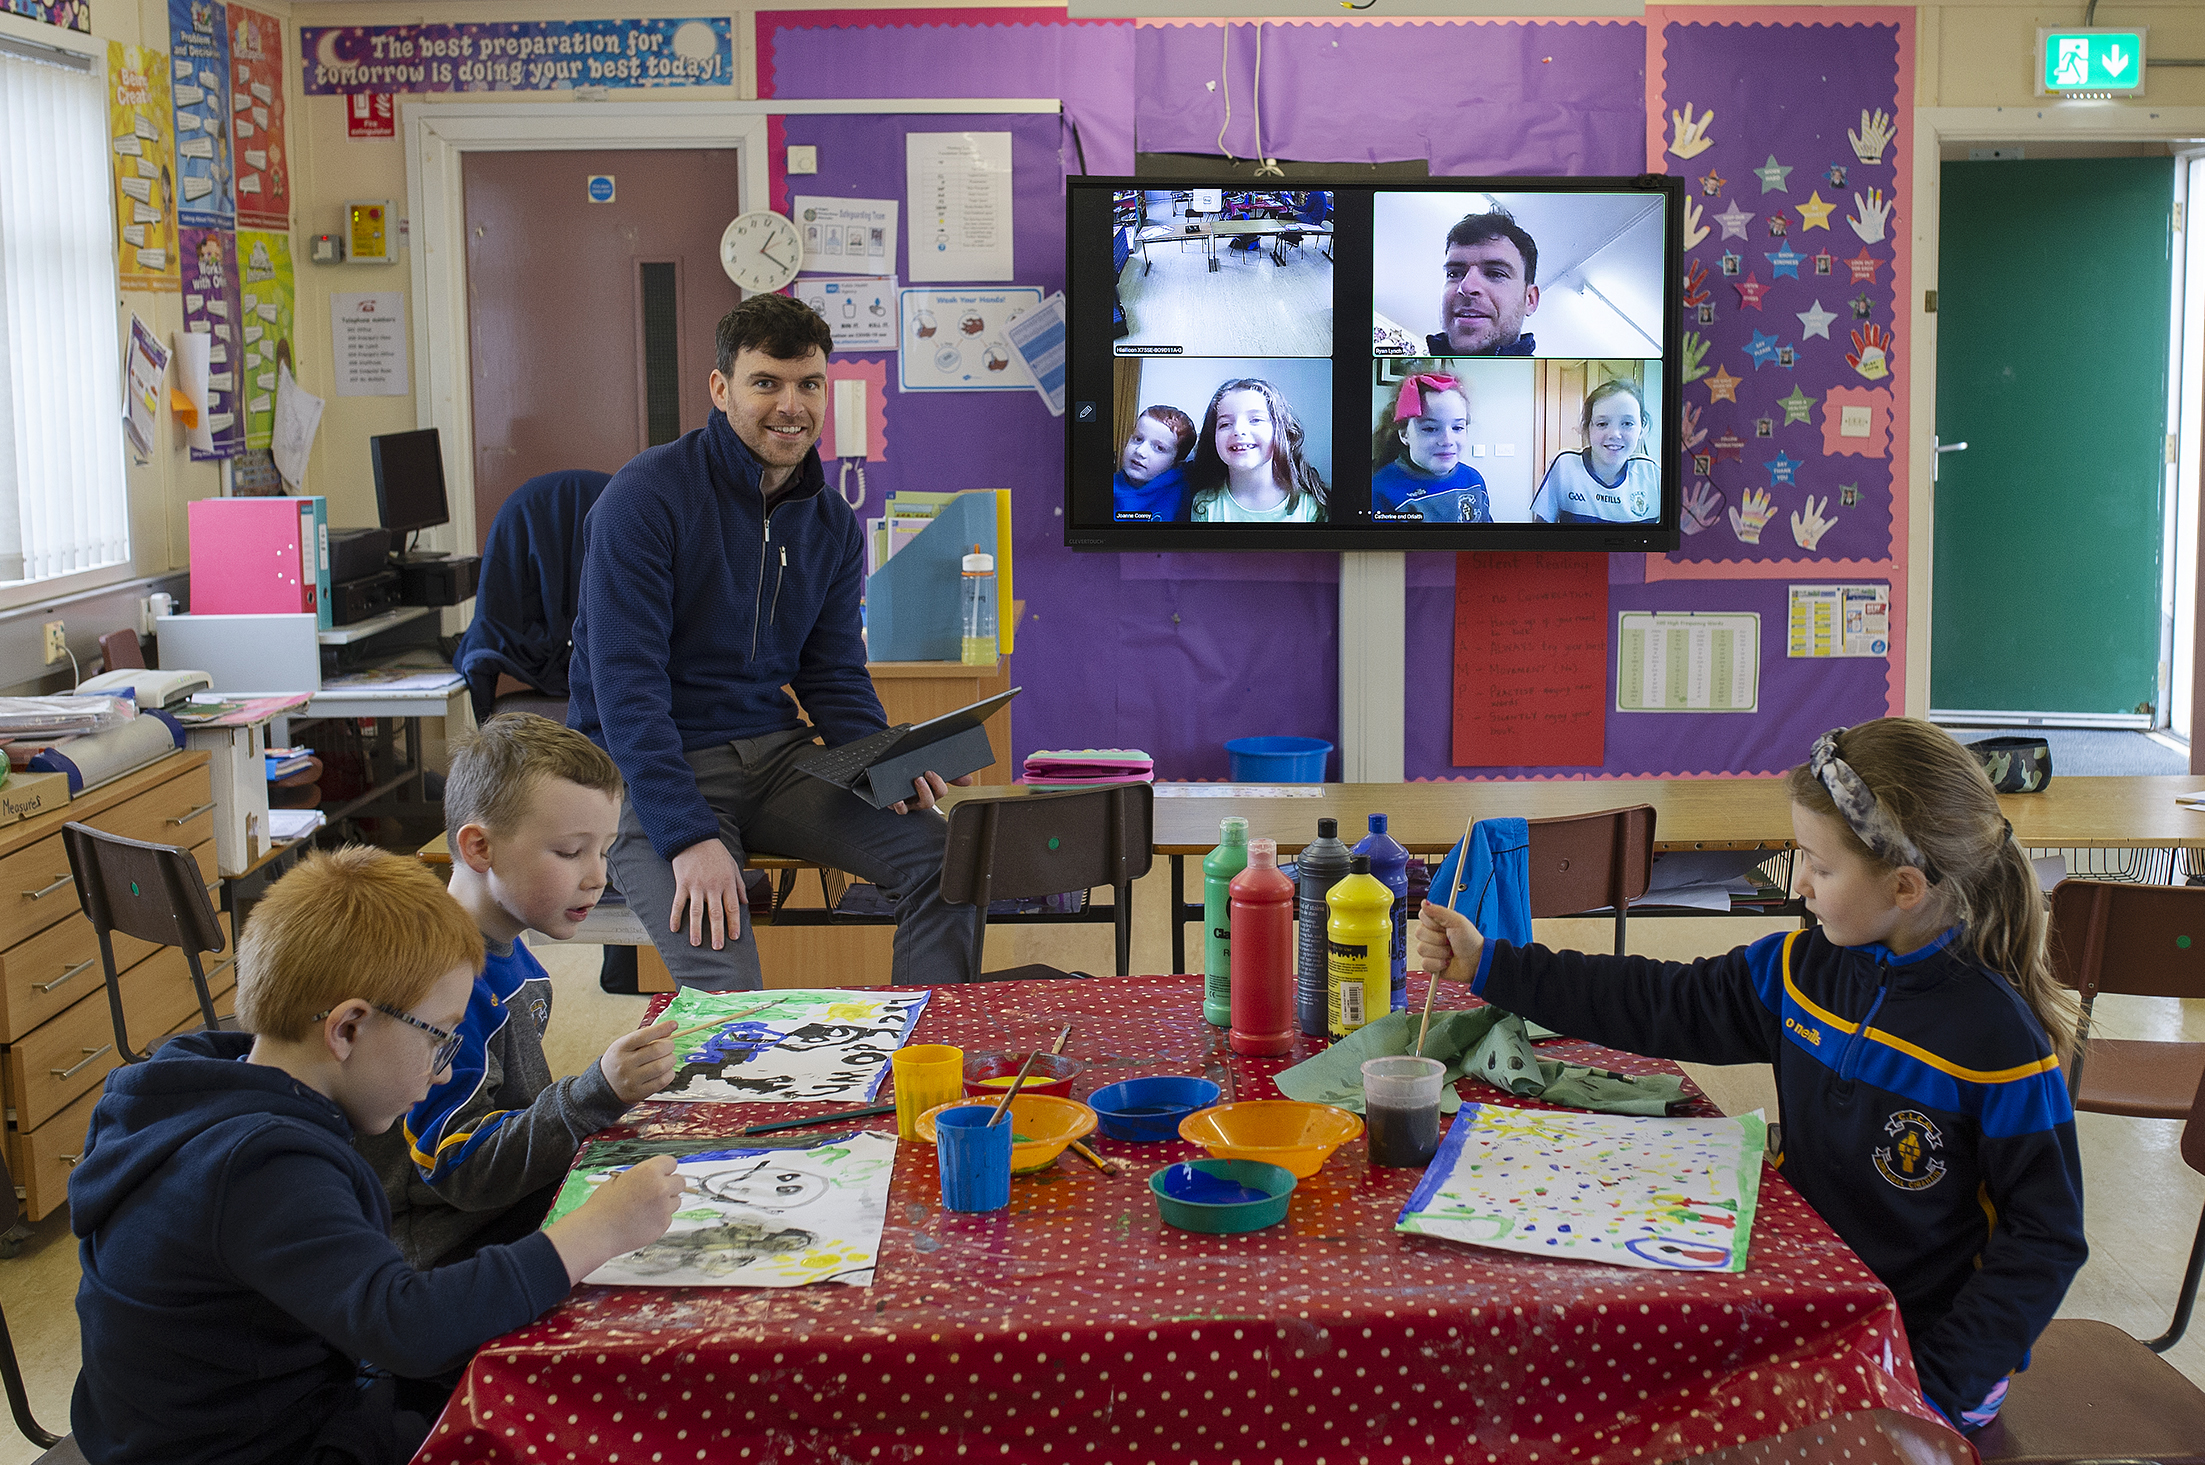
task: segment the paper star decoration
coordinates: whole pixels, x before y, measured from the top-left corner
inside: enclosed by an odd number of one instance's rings
[[[1742,257],[1734,252],[1726,251],[1720,258],[1720,265],[1722,274],[1727,277],[1735,276],[1742,265]]]
[[[1797,313],[1797,318],[1802,322],[1803,338],[1819,337],[1829,339],[1828,329],[1831,322],[1837,319],[1836,315],[1823,309],[1816,298],[1809,311]]]
[[[1795,253],[1787,242],[1778,252],[1765,254],[1772,265],[1772,279],[1787,276],[1799,279],[1798,269],[1806,258]]]
[[[1788,217],[1781,210],[1770,214],[1767,218],[1766,225],[1768,233],[1771,237],[1782,237],[1786,235],[1789,225]]]
[[[1833,164],[1826,172],[1824,176],[1833,187],[1841,189],[1846,186],[1847,172],[1846,166],[1842,164]]]
[[[1713,445],[1718,459],[1727,459],[1733,461],[1742,461],[1742,451],[1745,442],[1736,436],[1734,432],[1727,430],[1722,436],[1716,439]]]
[[[1717,173],[1711,172],[1701,177],[1700,182],[1703,196],[1713,197],[1719,195],[1727,180]]]
[[[1865,292],[1853,298],[1849,303],[1855,319],[1867,319],[1872,313],[1874,306],[1874,300]]]
[[[1720,238],[1748,238],[1746,227],[1756,215],[1740,208],[1735,201],[1727,201],[1726,211],[1709,216],[1722,228]]]
[[[1840,485],[1841,504],[1846,507],[1852,507],[1857,505],[1860,494],[1859,484]]]
[[[1782,192],[1787,191],[1788,175],[1792,168],[1779,163],[1772,152],[1766,163],[1754,171],[1761,183],[1763,193],[1774,191]]]
[[[1803,464],[1805,460],[1793,460],[1780,450],[1776,458],[1765,463],[1771,477],[1772,485],[1788,485],[1793,483],[1796,469]]]
[[[1814,257],[1814,274],[1821,276],[1833,275],[1835,259],[1826,249],[1817,253]]]
[[[1742,379],[1728,373],[1725,367],[1718,365],[1713,375],[1706,379],[1710,402],[1722,400],[1737,401],[1736,390]]]
[[[1784,424],[1789,425],[1795,422],[1805,423],[1810,421],[1809,413],[1815,400],[1807,395],[1797,384],[1789,396],[1777,399],[1776,404],[1784,409]]]
[[[1838,205],[1820,200],[1818,191],[1810,195],[1810,200],[1798,206],[1802,231],[1818,228],[1829,230],[1828,218]]]
[[[1846,261],[1851,271],[1851,278],[1854,283],[1874,282],[1882,261],[1870,256],[1864,246],[1859,254]]]
[[[1756,330],[1748,344],[1742,348],[1754,364],[1756,371],[1776,358],[1778,344],[1775,337]]]
[[[1735,284],[1734,288],[1738,291],[1743,305],[1749,308],[1760,309],[1763,296],[1767,293],[1769,286],[1758,281],[1757,275],[1749,275],[1746,280]]]

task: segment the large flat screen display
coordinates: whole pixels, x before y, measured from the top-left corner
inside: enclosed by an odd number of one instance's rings
[[[1069,191],[1069,379],[1066,544],[1081,549],[1443,549],[1662,550],[1678,545],[1681,199],[1677,179],[1633,178],[1447,180],[1334,189],[1160,186],[1131,178],[1073,178]]]

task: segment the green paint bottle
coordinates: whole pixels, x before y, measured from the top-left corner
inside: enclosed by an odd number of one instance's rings
[[[1203,1014],[1209,1024],[1227,1029],[1231,1023],[1230,884],[1247,866],[1247,819],[1228,816],[1220,821],[1220,844],[1203,860],[1205,929]]]

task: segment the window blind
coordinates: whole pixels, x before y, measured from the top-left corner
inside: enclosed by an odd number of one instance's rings
[[[0,481],[0,583],[40,580],[126,561],[129,555],[114,254],[104,90],[99,76],[64,59],[38,60],[10,48],[0,53],[0,218]]]

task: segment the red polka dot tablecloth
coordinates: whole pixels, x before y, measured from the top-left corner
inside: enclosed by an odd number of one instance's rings
[[[1714,1451],[1752,1460],[1895,1459],[1886,1435],[1906,1437],[1906,1459],[1972,1462],[1975,1453],[1922,1402],[1893,1297],[1774,1170],[1765,1170],[1747,1271],[1720,1275],[1649,1272],[1489,1251],[1391,1229],[1421,1172],[1370,1166],[1359,1138],[1296,1188],[1286,1223],[1257,1233],[1210,1237],[1165,1227],[1144,1182],[1153,1169],[1203,1153],[1184,1143],[1131,1144],[1095,1138],[1093,1148],[1134,1162],[1115,1179],[1068,1154],[1039,1174],[1014,1178],[1009,1210],[977,1216],[943,1211],[932,1146],[900,1145],[873,1285],[782,1289],[582,1287],[543,1320],[482,1347],[417,1459],[430,1465],[479,1462],[900,1461],[1284,1462],[1288,1465],[1491,1465],[1503,1461],[1659,1462]],[[937,988],[912,1040],[1022,1050],[1074,1024],[1064,1052],[1086,1063],[1073,1095],[1145,1074],[1205,1074],[1242,1099],[1279,1097],[1271,1076],[1323,1045],[1307,1039],[1283,1059],[1242,1058],[1200,1017],[1198,978],[1139,977]],[[705,1137],[837,1105],[642,1105],[606,1137]],[[1630,1072],[1666,1071],[1663,1063],[1566,1040],[1542,1046],[1550,1057]],[[1486,1102],[1514,1102],[1468,1080],[1462,1090]]]

